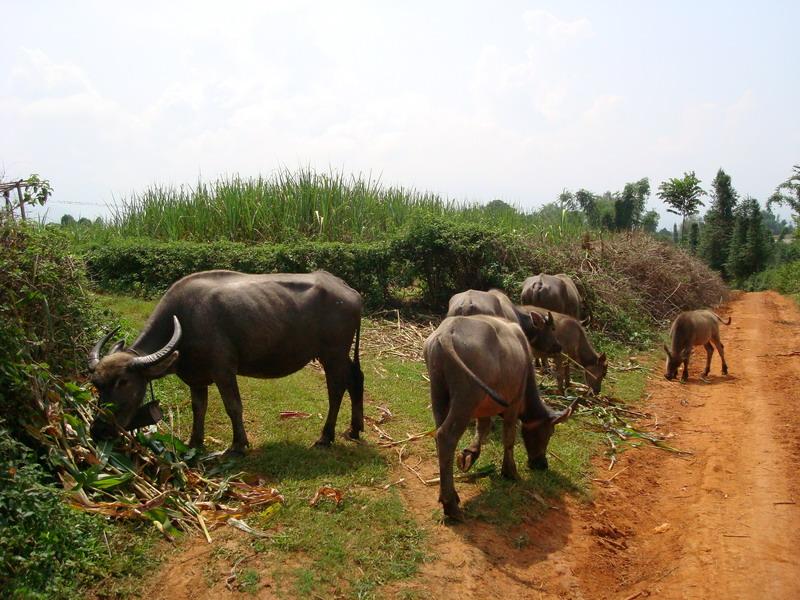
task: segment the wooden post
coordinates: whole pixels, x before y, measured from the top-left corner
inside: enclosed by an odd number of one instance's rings
[[[21,185],[19,182],[16,187],[17,193],[19,200],[21,219],[24,221],[26,218],[24,206],[24,201],[21,189]]]
[[[13,218],[13,213],[10,200],[10,194],[9,190],[4,190],[3,195],[5,200],[6,208],[7,213],[9,218]]]

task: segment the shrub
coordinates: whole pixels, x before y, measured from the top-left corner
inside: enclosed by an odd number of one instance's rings
[[[103,289],[126,293],[160,294],[177,279],[195,271],[213,268],[230,268],[246,272],[300,272],[323,268],[341,277],[363,295],[370,310],[399,305],[410,288],[418,306],[443,313],[452,294],[469,288],[484,289],[499,287],[518,300],[522,281],[528,276],[541,272],[566,273],[574,278],[592,315],[592,326],[623,342],[643,342],[647,332],[680,310],[714,306],[728,293],[719,275],[677,247],[641,233],[621,233],[585,245],[573,238],[556,238],[544,232],[538,239],[515,231],[434,218],[413,220],[408,227],[391,241],[365,244],[313,243],[250,246],[226,242],[210,244],[170,242],[130,241],[91,248],[86,255],[92,279]]]
[[[108,561],[102,535],[106,526],[102,520],[71,509],[63,501],[61,491],[46,484],[46,474],[36,462],[32,452],[13,438],[6,429],[0,427],[0,544],[0,589],[10,598],[50,598],[76,595],[77,589],[91,577],[102,573],[100,566]]]
[[[22,434],[22,426],[36,410],[44,407],[52,378],[72,375],[83,368],[87,350],[99,333],[98,325],[99,315],[87,294],[88,285],[82,261],[70,254],[65,236],[53,229],[10,222],[0,219],[0,416],[16,436]]]

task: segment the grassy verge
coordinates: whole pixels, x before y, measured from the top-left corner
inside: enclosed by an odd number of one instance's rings
[[[383,488],[395,478],[396,453],[375,446],[376,435],[369,430],[366,442],[355,443],[339,438],[329,451],[310,447],[318,437],[327,407],[324,379],[320,371],[309,367],[284,379],[270,380],[240,379],[246,426],[253,450],[234,467],[261,476],[279,489],[286,498],[285,505],[249,518],[250,525],[276,533],[270,540],[240,541],[246,546],[225,555],[231,564],[245,554],[256,553],[261,567],[241,570],[238,589],[256,593],[266,585],[283,597],[341,596],[356,597],[380,596],[381,585],[413,576],[429,555],[426,535],[441,519],[440,509],[415,518],[396,487]],[[510,525],[537,519],[545,509],[531,498],[542,497],[555,506],[566,493],[585,499],[590,497],[591,459],[604,438],[589,425],[586,418],[579,417],[560,427],[551,442],[551,469],[544,473],[527,471],[521,441],[515,448],[522,480],[508,483],[498,475],[503,451],[497,426],[475,469],[496,465],[497,472],[472,484],[477,492],[464,505],[468,517],[495,525],[499,534],[518,547],[525,542],[508,534]],[[378,419],[384,406],[395,416],[381,427],[398,440],[433,427],[424,363],[366,353],[361,357],[366,380],[366,416]],[[188,390],[175,376],[156,381],[156,393],[177,433],[187,439],[191,426],[191,410]],[[118,296],[98,296],[98,302],[107,310],[121,313],[130,334],[140,329],[155,302]],[[215,388],[211,388],[207,423],[209,449],[224,449],[230,438],[230,424]],[[644,385],[645,371],[611,371],[608,381],[610,393],[627,401],[640,398]],[[327,500],[312,508],[308,502],[321,485],[340,489],[344,497],[340,505]],[[436,464],[434,440],[425,437],[408,449],[428,465]],[[628,356],[624,347],[610,341],[600,344],[616,364]],[[310,418],[280,420],[279,411],[309,412]],[[339,419],[340,432],[349,418],[349,403],[345,400]],[[218,573],[207,580],[208,586],[220,585]],[[431,486],[425,492],[435,497],[438,488]],[[367,320],[364,326],[368,336],[371,323]]]

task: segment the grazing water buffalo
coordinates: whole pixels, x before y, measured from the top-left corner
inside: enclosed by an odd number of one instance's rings
[[[605,353],[597,353],[589,341],[584,328],[578,320],[570,316],[558,313],[552,313],[551,317],[555,324],[555,336],[561,347],[564,354],[583,367],[585,384],[590,387],[595,394],[600,394],[602,382],[607,373],[608,365]],[[545,354],[537,352],[534,348],[535,356],[545,361],[549,358],[553,358],[556,368],[556,376],[560,393],[563,394],[570,381],[570,360],[564,360],[561,354]],[[540,308],[532,306],[521,306],[524,311],[534,311],[540,314],[550,313]]]
[[[514,305],[504,293],[495,289],[487,291],[469,290],[456,294],[450,299],[447,316],[459,316],[484,315],[500,317],[519,324],[535,351],[549,353],[557,353],[562,350],[555,337],[553,317],[548,313],[541,315],[537,312],[522,309]]]
[[[724,353],[724,346],[721,341],[719,333],[719,323],[730,324],[731,318],[725,321],[715,313],[709,310],[684,311],[677,316],[672,324],[670,332],[672,350],[664,346],[667,357],[665,375],[666,379],[671,380],[676,377],[679,366],[683,363],[682,381],[686,381],[688,377],[688,363],[693,347],[703,345],[707,353],[706,367],[703,373],[703,377],[708,375],[714,348],[718,351],[722,360],[722,374],[727,375],[728,369]]]
[[[521,296],[521,304],[526,305],[532,305],[547,309],[580,319],[582,311],[582,299],[572,279],[566,274],[551,275],[542,273],[538,275],[530,277],[524,281]]]
[[[337,418],[344,391],[348,389],[352,404],[352,417],[348,435],[355,439],[363,429],[363,380],[358,351],[362,302],[360,295],[338,278],[322,270],[309,274],[273,274],[251,275],[231,271],[217,270],[192,274],[174,283],[159,302],[137,340],[128,349],[119,341],[109,354],[101,358],[102,348],[114,332],[105,336],[92,350],[89,360],[92,381],[100,393],[100,403],[109,406],[117,426],[128,430],[137,415],[148,381],[174,373],[190,386],[192,401],[193,423],[190,445],[197,447],[203,444],[209,384],[216,383],[233,428],[232,452],[241,453],[249,445],[242,420],[242,406],[236,375],[265,378],[282,377],[297,371],[313,359],[318,359],[325,369],[329,409],[318,445],[329,445],[333,440]],[[113,437],[116,430],[108,420],[98,417],[91,427],[92,436],[100,438]],[[350,359],[349,352],[355,336],[354,359]]]
[[[516,479],[518,475],[513,453],[517,420],[522,421],[522,435],[528,456],[528,467],[538,469],[547,469],[546,450],[556,424],[564,421],[571,415],[575,405],[562,412],[554,412],[541,400],[536,383],[529,344],[519,325],[503,318],[482,315],[447,317],[424,343],[424,355],[430,379],[431,404],[436,427],[436,438],[440,477],[440,501],[447,517],[460,520],[462,516],[453,478],[453,460],[457,444],[472,419],[478,418],[478,430],[472,444],[462,452],[458,459],[458,466],[465,471],[478,459],[482,443],[490,428],[490,417],[502,414],[504,455],[501,472],[504,477]]]

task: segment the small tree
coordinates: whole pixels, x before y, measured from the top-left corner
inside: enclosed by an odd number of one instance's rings
[[[660,184],[658,195],[668,206],[668,211],[682,216],[681,233],[681,241],[685,240],[685,220],[698,212],[700,206],[704,205],[700,198],[706,193],[700,186],[700,181],[693,172],[685,173],[683,179],[672,178]]]
[[[692,222],[690,226],[689,243],[689,247],[692,254],[697,254],[698,247],[699,243],[700,233],[700,227],[698,222]]]
[[[735,219],[734,214],[738,196],[731,184],[731,178],[723,170],[719,169],[712,183],[712,204],[705,216],[705,224],[703,228],[700,243],[700,254],[712,268],[721,272],[726,276],[730,275],[725,271],[725,265],[728,260],[728,256]]]
[[[647,232],[651,233],[655,233],[657,229],[660,217],[660,215],[655,210],[651,210],[643,215],[641,222],[642,229]]]
[[[677,245],[679,242],[679,237],[677,228],[677,224],[673,224],[673,229],[672,236],[673,242]]]

